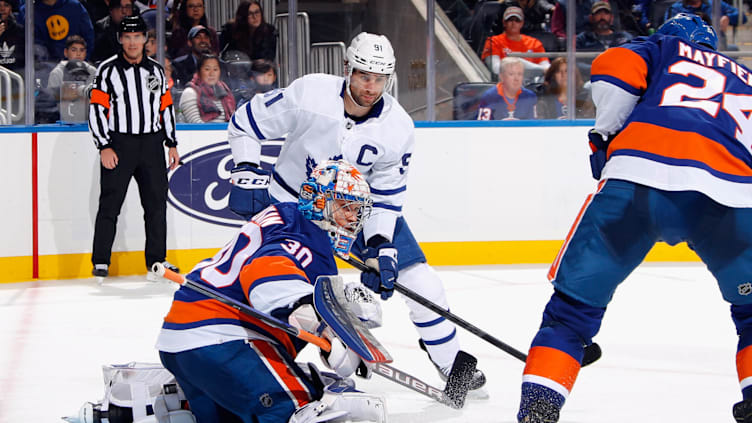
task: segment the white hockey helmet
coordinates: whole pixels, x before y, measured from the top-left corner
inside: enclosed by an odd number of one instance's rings
[[[328,160],[317,166],[311,173],[307,181],[302,184],[298,200],[298,210],[308,219],[324,230],[328,232],[332,248],[338,255],[347,258],[357,235],[362,229],[364,222],[370,214],[372,207],[372,201],[370,197],[370,189],[363,175],[353,166],[342,160],[336,161]],[[335,215],[340,208],[348,208],[357,213],[355,221],[342,224],[336,220]],[[339,202],[335,200],[344,200]]]
[[[352,40],[346,52],[346,80],[348,95],[352,96],[350,90],[350,84],[352,73],[356,69],[366,72],[388,75],[388,80],[381,95],[390,90],[393,80],[395,69],[396,60],[392,46],[390,42],[386,36],[362,32]]]

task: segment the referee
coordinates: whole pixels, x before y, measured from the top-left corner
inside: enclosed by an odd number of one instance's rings
[[[122,51],[101,63],[97,71],[90,101],[89,127],[101,158],[99,208],[96,216],[92,254],[93,276],[108,277],[112,246],[115,237],[117,220],[131,177],[135,177],[144,211],[146,240],[145,255],[147,270],[157,261],[178,272],[178,268],[166,261],[166,205],[168,184],[163,142],[169,148],[168,153],[170,170],[176,168],[179,162],[175,132],[174,108],[164,71],[158,63],[144,55],[147,27],[142,17],[123,17],[119,27],[119,37]],[[149,271],[146,279],[156,280],[156,275]]]

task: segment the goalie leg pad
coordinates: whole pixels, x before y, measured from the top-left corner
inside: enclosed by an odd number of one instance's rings
[[[439,367],[448,371],[451,367],[460,348],[456,333],[456,326],[451,322],[433,312],[416,302],[405,297],[405,301],[410,311],[410,316],[423,342],[432,361]],[[404,269],[400,272],[399,281],[404,286],[445,309],[449,308],[442,282],[435,270],[425,263],[419,263]]]
[[[386,423],[387,419],[385,403],[382,397],[361,393],[336,393],[326,392],[321,400],[315,401],[297,409],[287,423],[315,423],[331,421],[365,421],[379,423]]]

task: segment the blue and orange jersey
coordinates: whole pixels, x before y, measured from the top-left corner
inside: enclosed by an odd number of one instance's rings
[[[318,276],[338,274],[327,233],[298,213],[297,203],[276,203],[258,214],[237,233],[216,255],[197,264],[186,278],[204,284],[228,297],[285,321],[293,310],[291,306],[313,293],[313,286]],[[209,298],[189,288],[181,287],[174,295],[172,306],[164,321],[157,343],[159,351],[177,352],[235,340],[262,339],[281,344],[294,357],[306,343],[214,299]]]
[[[503,92],[502,84],[500,82],[495,86],[490,88],[483,93],[480,100],[478,114],[476,120],[507,120],[530,119],[536,119],[537,115],[536,111],[537,97],[533,92],[527,89],[523,88],[518,92],[514,98],[506,97]]]
[[[684,41],[677,37],[656,34],[649,37],[640,37],[622,46],[610,49],[598,56],[592,66],[593,97],[599,110],[595,128],[608,127],[610,122],[623,113],[623,124],[608,148],[608,161],[601,177],[626,180],[670,191],[690,190],[702,192],[720,203],[732,207],[752,207],[752,122],[749,115],[752,110],[752,72],[733,60],[709,48]]]

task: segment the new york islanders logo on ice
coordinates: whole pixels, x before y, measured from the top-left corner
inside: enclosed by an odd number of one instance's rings
[[[230,171],[234,165],[230,148],[228,143],[225,141],[198,148],[183,155],[182,160],[183,164],[168,173],[169,188],[168,195],[168,202],[179,211],[196,219],[215,224],[233,227],[241,227],[246,222],[230,210],[228,206],[230,187]],[[277,158],[281,149],[282,141],[268,141],[262,148],[262,168],[270,170]]]

